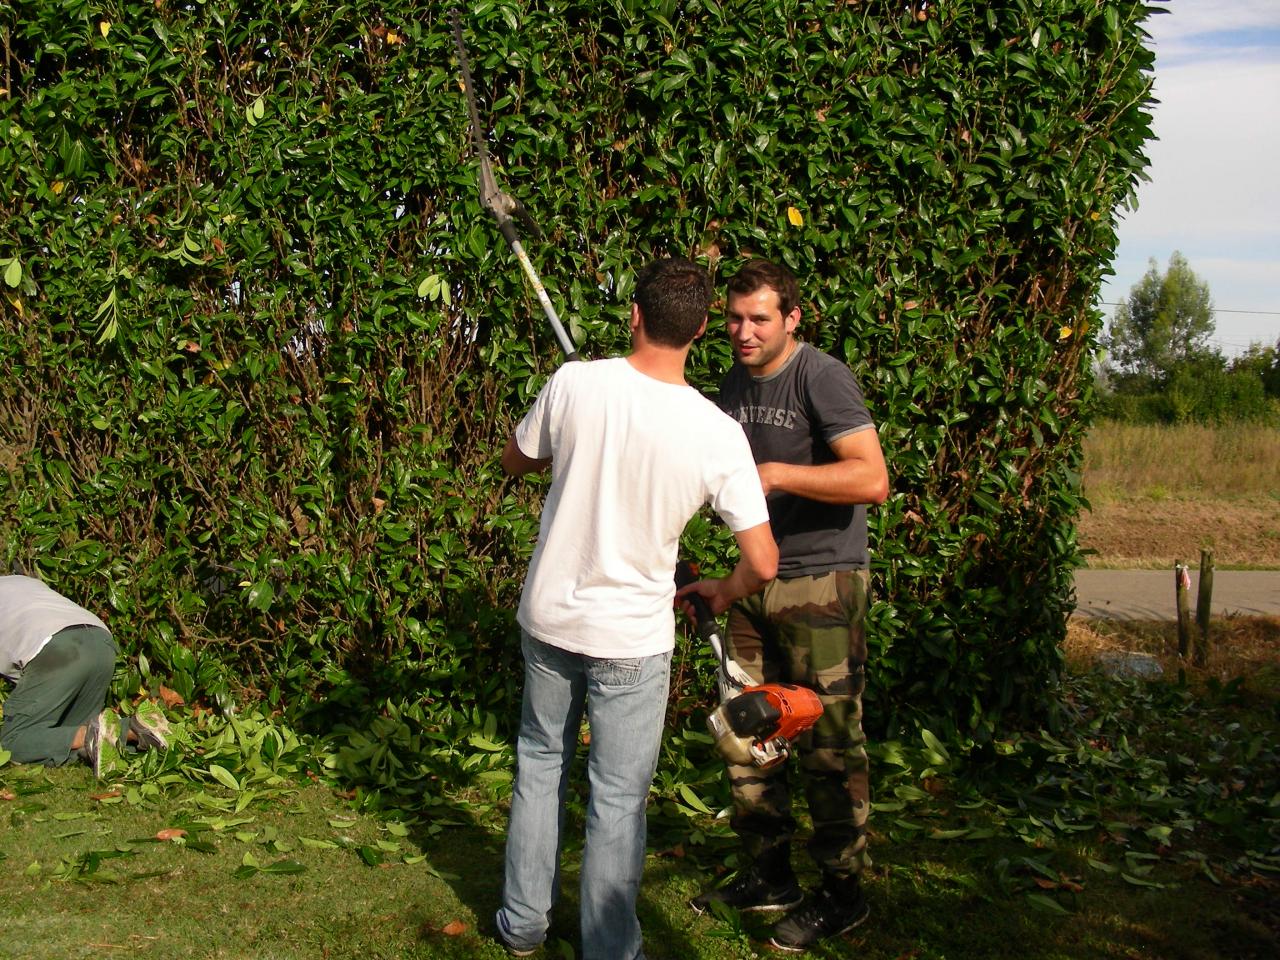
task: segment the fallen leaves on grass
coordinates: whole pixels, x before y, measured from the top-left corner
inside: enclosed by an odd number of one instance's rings
[[[167,828],[159,830],[154,837],[160,841],[171,841],[184,837],[188,834],[186,830],[179,828]]]
[[[458,936],[464,933],[468,930],[468,926],[460,920],[453,920],[441,929],[441,933],[450,936]]]
[[[172,709],[185,703],[184,698],[177,692],[163,685],[159,685],[159,695],[166,708]]]
[[[1068,877],[1062,876],[1056,881],[1041,877],[1036,877],[1032,878],[1035,885],[1045,890],[1053,890],[1062,889],[1077,893],[1081,892],[1085,889],[1082,884]]]

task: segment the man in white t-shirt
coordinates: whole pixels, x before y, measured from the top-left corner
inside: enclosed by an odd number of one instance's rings
[[[518,614],[526,668],[502,903],[496,919],[500,941],[515,956],[529,956],[546,937],[549,913],[558,894],[563,799],[585,709],[591,729],[588,768],[590,788],[580,894],[583,960],[637,960],[644,956],[635,905],[645,856],[645,805],[659,753],[675,630],[673,573],[680,534],[702,504],[710,504],[735,534],[742,558],[729,576],[699,588],[718,614],[774,577],[778,555],[757,470],[741,427],[684,381],[684,364],[692,341],[704,332],[712,290],[707,273],[689,260],[656,261],[640,272],[631,313],[632,353],[624,358],[566,364],[549,380],[505,448],[502,465],[514,477],[550,468],[552,478]]]

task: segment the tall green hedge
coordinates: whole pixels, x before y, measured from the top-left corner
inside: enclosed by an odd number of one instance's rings
[[[325,4],[300,0],[25,0],[0,11],[0,563],[35,570],[106,615],[131,654],[190,696],[233,682],[280,701],[398,677],[433,703],[502,709],[509,704],[514,603],[536,528],[538,490],[502,480],[495,453],[560,357],[504,243],[480,208],[446,7],[403,0]],[[927,713],[986,734],[1004,713],[1042,709],[1056,673],[1072,588],[1081,442],[1094,398],[1088,363],[1100,320],[1090,305],[1115,244],[1115,214],[1142,172],[1152,54],[1142,46],[1145,5],[1131,0],[951,0],[944,2],[480,1],[462,14],[500,178],[544,227],[528,246],[588,356],[621,352],[635,267],[656,254],[696,255],[722,275],[748,253],[780,257],[803,277],[805,336],[854,367],[879,423],[895,493],[872,517],[875,584],[869,717],[879,727]],[[694,355],[697,383],[712,388],[731,358],[718,329]],[[707,565],[725,561],[728,537],[701,519],[686,540]]]

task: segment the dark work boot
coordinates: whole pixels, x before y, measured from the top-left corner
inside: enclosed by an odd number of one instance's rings
[[[801,902],[802,894],[790,864],[790,845],[785,844],[766,851],[752,864],[739,872],[735,878],[723,887],[710,889],[689,901],[691,908],[700,915],[714,903],[720,903],[737,911],[760,912],[787,910]]]
[[[869,907],[861,890],[858,876],[840,877],[825,873],[823,881],[818,890],[806,897],[803,904],[791,912],[774,927],[770,943],[779,949],[795,952],[803,951],[819,941],[838,936],[856,927],[865,921],[869,914]]]

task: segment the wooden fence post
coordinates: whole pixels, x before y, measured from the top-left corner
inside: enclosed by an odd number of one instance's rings
[[[1188,566],[1179,560],[1175,560],[1175,595],[1177,618],[1178,650],[1180,658],[1185,659],[1190,651],[1190,629],[1191,619],[1189,599],[1189,592],[1190,582]]]
[[[1210,626],[1214,569],[1213,554],[1211,550],[1202,549],[1199,572],[1196,619],[1199,630],[1193,649],[1193,664],[1198,667],[1203,667],[1207,664],[1210,642]]]

